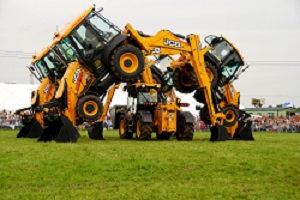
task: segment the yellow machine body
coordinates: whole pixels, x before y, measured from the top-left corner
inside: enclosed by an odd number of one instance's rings
[[[157,132],[158,134],[162,134],[163,132],[176,133],[177,129],[177,106],[175,102],[169,102],[166,104],[158,103],[154,113],[154,117],[153,124],[155,126],[157,126]]]
[[[77,62],[73,62],[69,64],[67,69],[63,77],[55,95],[55,99],[59,99],[66,95],[67,102],[66,107],[62,112],[63,115],[67,116],[74,126],[77,126],[76,119],[77,121],[80,117],[77,112],[77,106],[78,100],[80,95],[83,95],[84,92],[87,92],[92,83],[96,80],[93,74],[91,73],[85,68]]]
[[[189,44],[185,41],[181,39],[168,30],[164,30],[160,31],[155,35],[151,37],[144,37],[139,34],[130,24],[127,24],[123,33],[130,34],[130,38],[137,42],[146,55],[174,55],[179,54],[180,56],[178,60],[173,62],[170,67],[174,68],[178,67],[183,68],[185,64],[189,63],[193,68],[196,75],[199,87],[204,89],[206,103],[208,106],[209,113],[212,125],[221,124],[224,118],[224,114],[220,112],[216,112],[212,99],[211,93],[211,89],[210,80],[205,68],[205,63],[204,56],[210,49],[210,47],[206,47],[202,50],[202,45],[200,41],[200,37],[197,35],[189,35]]]
[[[54,83],[48,78],[46,78],[42,80],[37,90],[37,91],[34,92],[34,95],[31,102],[31,106],[34,106],[41,105],[48,102],[53,99],[56,89],[56,87]],[[43,117],[43,113],[41,112],[37,112],[33,115],[35,115],[36,120],[40,123],[43,128],[44,126]]]

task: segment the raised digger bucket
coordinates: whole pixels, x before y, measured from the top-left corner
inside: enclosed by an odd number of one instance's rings
[[[43,130],[43,128],[38,121],[34,118],[28,119],[30,118],[25,118],[22,120],[23,126],[17,135],[17,138],[37,138],[42,134]]]
[[[227,130],[224,126],[218,125],[216,126],[212,126],[210,130],[211,132],[211,136],[210,141],[224,141],[228,139],[228,134]]]
[[[54,117],[48,117],[46,125],[47,124],[48,125],[44,130],[42,134],[38,139],[38,141],[42,141],[45,142],[54,140],[57,142],[66,142],[64,143],[70,142],[75,143],[79,137],[80,135],[76,128],[75,128],[71,122],[67,117],[62,115],[63,116],[59,116],[54,119]]]
[[[90,139],[99,140],[106,140],[103,137],[103,122],[95,122],[93,126],[89,128],[88,129],[88,134]]]
[[[252,121],[248,120],[250,121],[242,122],[244,121],[240,122],[239,121],[239,126],[237,130],[236,131],[234,138],[236,139],[245,140],[254,140],[253,133],[252,135],[252,130],[251,125],[252,127]]]

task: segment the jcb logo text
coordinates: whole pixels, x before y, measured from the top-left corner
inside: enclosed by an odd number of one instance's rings
[[[167,46],[179,48],[181,48],[181,42],[171,40],[167,39],[163,39],[163,44]]]

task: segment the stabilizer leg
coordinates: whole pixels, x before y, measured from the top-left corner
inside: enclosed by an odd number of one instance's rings
[[[105,140],[105,138],[103,138],[103,122],[95,122],[93,127],[90,127],[88,130],[88,134],[91,139],[98,140]]]
[[[60,130],[62,126],[62,122],[59,120],[55,120],[50,122],[48,121],[46,122],[47,126],[44,128],[42,133],[38,139],[37,141],[40,142],[48,142],[54,140],[57,135],[58,135]]]
[[[16,137],[19,138],[23,138],[27,137],[28,133],[29,133],[31,128],[33,125],[32,123],[27,123],[23,125]]]
[[[41,135],[43,131],[43,127],[41,125],[36,119],[32,119],[33,126],[31,128],[27,136],[27,138],[37,138]]]
[[[32,118],[29,122],[22,123],[24,124],[23,126],[20,130],[18,134],[17,133],[17,138],[37,138],[41,135],[43,131],[43,127],[40,124],[36,119]]]
[[[237,139],[246,140],[254,140],[254,138],[252,132],[252,121],[248,120],[250,121],[243,122],[239,122],[241,123],[235,134],[235,138]]]
[[[75,143],[80,136],[79,132],[77,130],[73,125],[69,119],[65,116],[60,116],[60,119],[62,123],[62,125],[60,129],[58,134],[55,139],[56,142],[70,142]]]
[[[212,126],[210,130],[211,130],[211,136],[210,141],[224,141],[228,139],[228,134],[227,130],[224,126],[218,125],[216,126]]]

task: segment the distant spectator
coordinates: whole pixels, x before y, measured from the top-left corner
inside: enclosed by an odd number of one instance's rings
[[[205,127],[205,123],[202,121],[200,121],[200,129],[203,133],[203,131]]]

